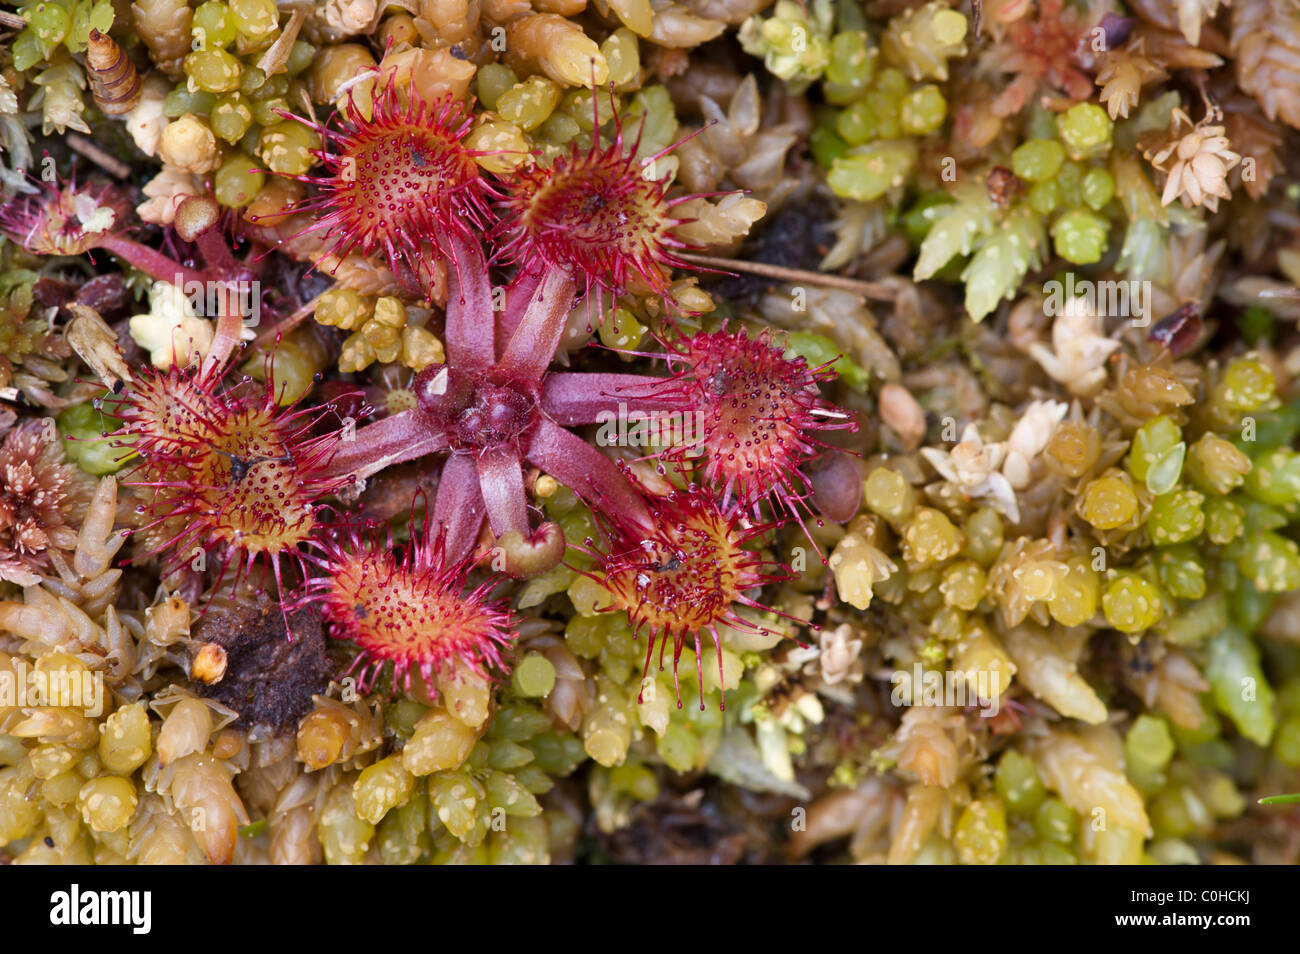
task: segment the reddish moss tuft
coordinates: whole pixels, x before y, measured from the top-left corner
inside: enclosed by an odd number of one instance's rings
[[[10,431],[0,444],[0,579],[27,585],[37,583],[41,574],[49,571],[51,558],[74,549],[77,542],[77,527],[68,517],[83,510],[90,496],[85,480],[74,467],[66,463],[54,429],[41,422],[29,422]]]
[[[489,582],[469,590],[465,583],[473,561],[447,561],[442,535],[433,535],[427,521],[422,528],[412,527],[411,539],[399,556],[390,539],[384,541],[352,532],[346,543],[323,543],[324,556],[312,558],[325,573],[308,584],[311,598],[320,599],[322,612],[334,637],[352,642],[359,652],[352,669],[359,670],[359,686],[368,691],[383,668],[391,663],[393,684],[409,690],[412,669],[419,672],[428,687],[445,666],[461,663],[482,676],[503,667],[502,652],[516,636],[507,607],[488,598]]]
[[[1004,72],[1017,75],[992,103],[993,114],[1000,117],[1014,115],[1024,108],[1043,84],[1063,91],[1074,101],[1085,101],[1093,92],[1093,81],[1080,67],[1079,54],[1088,32],[1075,11],[1062,0],[1041,0],[1033,16],[1022,16],[1007,26],[1005,38],[999,51],[998,67]]]

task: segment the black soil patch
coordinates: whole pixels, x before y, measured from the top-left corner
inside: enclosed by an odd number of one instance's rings
[[[240,714],[235,726],[243,728],[267,724],[278,733],[293,730],[300,719],[312,709],[312,695],[325,692],[335,667],[328,656],[321,616],[314,607],[304,607],[289,614],[292,640],[286,632],[284,618],[274,604],[255,607],[241,605],[212,608],[196,626],[195,638],[220,645],[227,652],[227,667],[223,680],[213,685],[196,685],[199,694],[217,700]]]

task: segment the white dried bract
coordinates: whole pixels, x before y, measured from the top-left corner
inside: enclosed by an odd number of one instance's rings
[[[191,173],[173,167],[165,166],[142,190],[148,199],[137,207],[136,211],[141,220],[153,224],[165,226],[173,223],[177,208],[184,199],[204,194],[204,188],[200,179]]]
[[[822,632],[819,641],[820,652],[817,658],[822,682],[832,686],[844,682],[855,684],[863,679],[861,653],[864,641],[849,624],[842,624],[834,629]]]
[[[92,131],[83,118],[85,107],[82,91],[86,88],[86,80],[81,68],[78,64],[70,60],[48,68],[37,75],[34,82],[40,91],[29,101],[28,108],[33,109],[39,104],[42,110],[42,132],[47,135],[56,130],[62,135],[69,128],[88,134]]]
[[[125,117],[125,128],[139,149],[148,157],[153,157],[158,152],[163,130],[170,121],[164,111],[166,97],[171,87],[162,76],[155,73],[147,77],[143,83],[140,101]]]
[[[1007,441],[1007,453],[1001,470],[1013,488],[1020,489],[1029,485],[1033,475],[1033,463],[1051,439],[1058,424],[1064,419],[1069,407],[1063,402],[1048,400],[1039,400],[1031,403],[1022,414]]]
[[[1202,25],[1215,17],[1220,6],[1230,4],[1232,0],[1171,0],[1176,10],[1179,29],[1189,44],[1199,47]]]
[[[673,234],[686,243],[700,247],[716,245],[727,245],[738,241],[748,235],[753,224],[763,217],[766,211],[766,204],[760,200],[738,193],[732,193],[722,198],[715,204],[704,198],[693,198],[676,207],[674,214],[687,221],[673,229]]]
[[[873,597],[873,585],[888,578],[899,569],[897,564],[867,540],[861,533],[850,531],[838,543],[828,559],[828,565],[833,574],[840,599],[860,610],[867,609]]]
[[[326,0],[322,13],[326,23],[345,36],[352,36],[366,31],[377,16],[377,0]]]
[[[699,106],[706,124],[700,133],[682,143],[673,154],[680,158],[679,179],[691,191],[705,193],[715,191],[726,181],[745,189],[759,192],[767,200],[780,191],[789,180],[785,172],[787,151],[799,140],[799,132],[789,123],[763,123],[764,105],[754,74],[749,74],[738,84],[725,109],[709,95],[699,96]]]
[[[863,202],[855,200],[845,200],[830,226],[836,237],[835,243],[819,264],[819,268],[824,271],[835,271],[848,265],[889,238],[891,233],[887,215],[887,205],[882,201]]]
[[[0,114],[12,115],[18,113],[18,103],[16,94],[6,79],[0,74]]]
[[[544,707],[553,720],[576,731],[594,702],[594,686],[590,684],[579,659],[567,647],[562,639],[550,635],[529,641],[529,650],[541,653],[554,667],[556,675],[555,685],[544,701]]]
[[[74,302],[66,306],[72,317],[65,327],[64,337],[76,353],[97,375],[108,388],[113,389],[122,381],[129,380],[131,376],[129,368],[121,353],[115,333],[94,309]]]
[[[194,307],[182,288],[167,282],[158,281],[150,289],[150,312],[130,317],[129,326],[131,337],[143,348],[149,351],[151,363],[157,368],[166,370],[176,363],[192,365],[210,348],[214,333],[213,323],[196,315]]]
[[[1066,303],[1052,325],[1052,348],[1039,343],[1029,345],[1029,353],[1052,379],[1064,385],[1073,394],[1086,397],[1094,394],[1104,385],[1106,378],[1105,364],[1110,354],[1120,347],[1120,342],[1105,336],[1103,318],[1089,309],[1085,297],[1076,297]]]
[[[954,484],[963,495],[970,499],[984,499],[1014,522],[1019,520],[1019,511],[1015,491],[1010,482],[999,470],[1008,450],[1005,442],[984,442],[975,424],[969,424],[963,433],[961,441],[950,450],[923,448],[920,452],[942,477]]]
[[[651,0],[654,17],[650,38],[657,45],[670,48],[693,48],[718,37],[726,28],[726,24],[696,16],[687,5],[675,3],[670,0]]]
[[[1123,48],[1105,53],[1100,60],[1101,68],[1096,77],[1096,84],[1100,87],[1099,100],[1106,105],[1111,119],[1127,118],[1132,110],[1139,104],[1142,87],[1168,78],[1168,74],[1161,66],[1145,55],[1145,38],[1140,36]]]

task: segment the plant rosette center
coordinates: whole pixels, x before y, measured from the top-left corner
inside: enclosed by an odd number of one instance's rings
[[[444,433],[452,450],[465,452],[509,448],[518,453],[525,447],[540,418],[538,390],[531,382],[513,380],[488,372],[475,375],[445,365],[424,370],[416,380],[415,389],[419,409],[432,418],[434,427]]]

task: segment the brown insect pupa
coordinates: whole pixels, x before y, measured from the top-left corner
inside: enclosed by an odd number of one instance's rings
[[[87,71],[94,100],[99,109],[107,116],[120,116],[129,112],[140,102],[142,87],[138,73],[122,48],[110,38],[96,29],[92,29],[89,36],[86,55]]]

